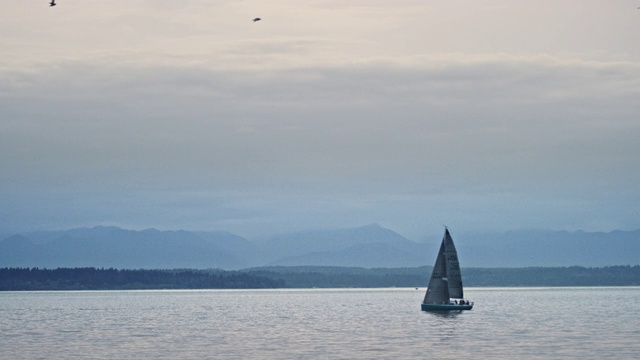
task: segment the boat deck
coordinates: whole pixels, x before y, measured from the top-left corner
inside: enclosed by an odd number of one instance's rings
[[[428,304],[422,303],[421,305],[422,311],[452,311],[471,310],[473,307],[473,302],[468,305],[454,304]]]

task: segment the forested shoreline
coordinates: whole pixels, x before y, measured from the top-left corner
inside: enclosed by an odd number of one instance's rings
[[[93,267],[48,269],[42,268],[0,268],[0,291],[49,290],[123,290],[146,289],[257,289],[280,288],[363,288],[386,287],[426,287],[432,267],[375,269],[339,267],[313,267],[270,267],[249,269],[238,271],[181,269],[167,270],[143,270],[91,268]],[[578,267],[580,266],[545,268],[538,267],[522,268],[462,268],[465,287],[586,286],[640,286],[640,265],[634,266],[615,266],[596,268]]]
[[[149,289],[239,289],[280,288],[285,286],[283,281],[271,279],[265,277],[239,272],[222,271],[208,272],[197,270],[130,270],[86,268],[63,268],[51,269],[29,268],[0,268],[0,291],[37,290],[126,290]]]

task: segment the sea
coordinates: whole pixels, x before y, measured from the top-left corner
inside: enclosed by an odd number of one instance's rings
[[[640,359],[640,287],[563,287],[555,288],[465,288],[465,296],[475,303],[473,310],[455,313],[428,313],[420,310],[425,288],[343,289],[106,291],[70,291],[0,292],[0,359],[459,359]]]

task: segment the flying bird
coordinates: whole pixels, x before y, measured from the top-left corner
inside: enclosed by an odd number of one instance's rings
[[[49,3],[50,7],[52,7],[57,5],[55,2],[55,0],[51,0],[50,5]]]
[[[253,21],[254,23],[258,21],[261,21],[262,19],[258,17],[254,18]]]

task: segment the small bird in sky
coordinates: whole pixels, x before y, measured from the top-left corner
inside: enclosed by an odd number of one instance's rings
[[[57,5],[55,2],[55,0],[51,0],[50,5],[49,3],[50,7],[52,7]]]
[[[261,21],[262,19],[258,17],[254,18],[253,21],[254,23],[258,21]]]

